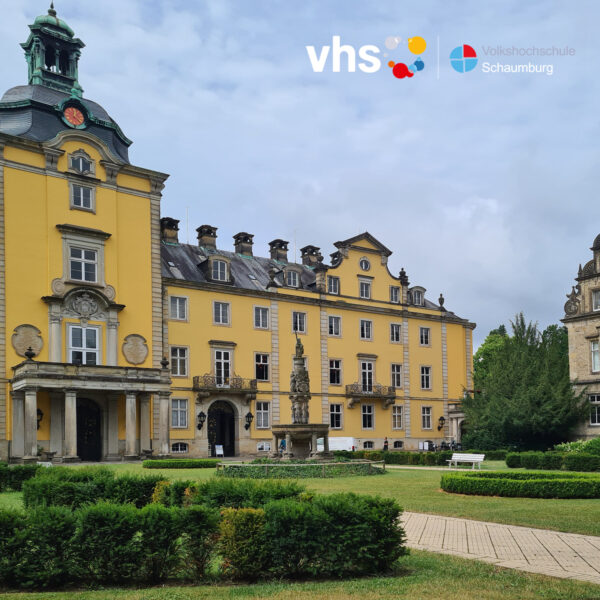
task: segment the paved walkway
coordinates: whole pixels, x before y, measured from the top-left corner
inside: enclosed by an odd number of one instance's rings
[[[405,528],[408,546],[415,549],[454,555],[465,558],[475,559],[509,568],[556,577],[574,579],[600,584],[600,537],[558,532],[546,530],[433,515],[405,512],[402,518]]]

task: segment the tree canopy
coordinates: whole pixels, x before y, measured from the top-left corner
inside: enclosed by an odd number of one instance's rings
[[[523,313],[519,313],[511,323],[512,335],[508,334],[504,326],[492,330],[476,353],[474,359],[474,392],[464,400],[463,405],[466,418],[466,431],[462,440],[467,447],[490,449],[505,447],[530,448],[547,448],[567,439],[570,432],[585,416],[585,402],[582,394],[576,395],[569,378],[568,351],[568,338],[566,328],[553,324],[540,333],[535,323],[526,323]]]

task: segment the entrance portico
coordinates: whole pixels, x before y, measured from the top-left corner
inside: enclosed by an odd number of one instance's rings
[[[169,455],[169,416],[170,379],[169,370],[110,366],[92,366],[61,363],[39,362],[29,359],[13,368],[12,389],[13,419],[13,438],[11,446],[11,461],[36,461],[38,452],[38,392],[48,392],[50,399],[50,450],[64,462],[78,461],[78,429],[80,437],[93,430],[94,423],[78,423],[78,401],[98,406],[101,422],[101,458],[133,460],[138,458],[142,450],[153,450],[160,455]],[[119,450],[119,398],[124,398],[125,407],[125,449]]]

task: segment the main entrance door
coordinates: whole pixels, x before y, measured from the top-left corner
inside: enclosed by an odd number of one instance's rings
[[[216,457],[216,445],[223,445],[224,456],[235,456],[235,437],[234,410],[231,404],[225,401],[217,401],[210,406],[208,413],[208,439],[211,456]]]
[[[77,454],[82,461],[100,461],[102,456],[101,431],[101,410],[99,406],[90,399],[77,399]]]

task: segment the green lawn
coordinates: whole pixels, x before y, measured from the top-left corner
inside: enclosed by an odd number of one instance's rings
[[[600,586],[569,580],[562,580],[499,568],[475,561],[417,551],[412,551],[410,556],[401,559],[397,576],[335,581],[296,583],[281,582],[241,586],[209,585],[194,587],[166,587],[137,590],[114,589],[97,591],[15,594],[2,594],[3,600],[207,600],[259,599],[267,598],[279,600],[343,600],[349,598],[360,600],[395,599],[399,598],[437,600],[583,600],[600,599]]]

